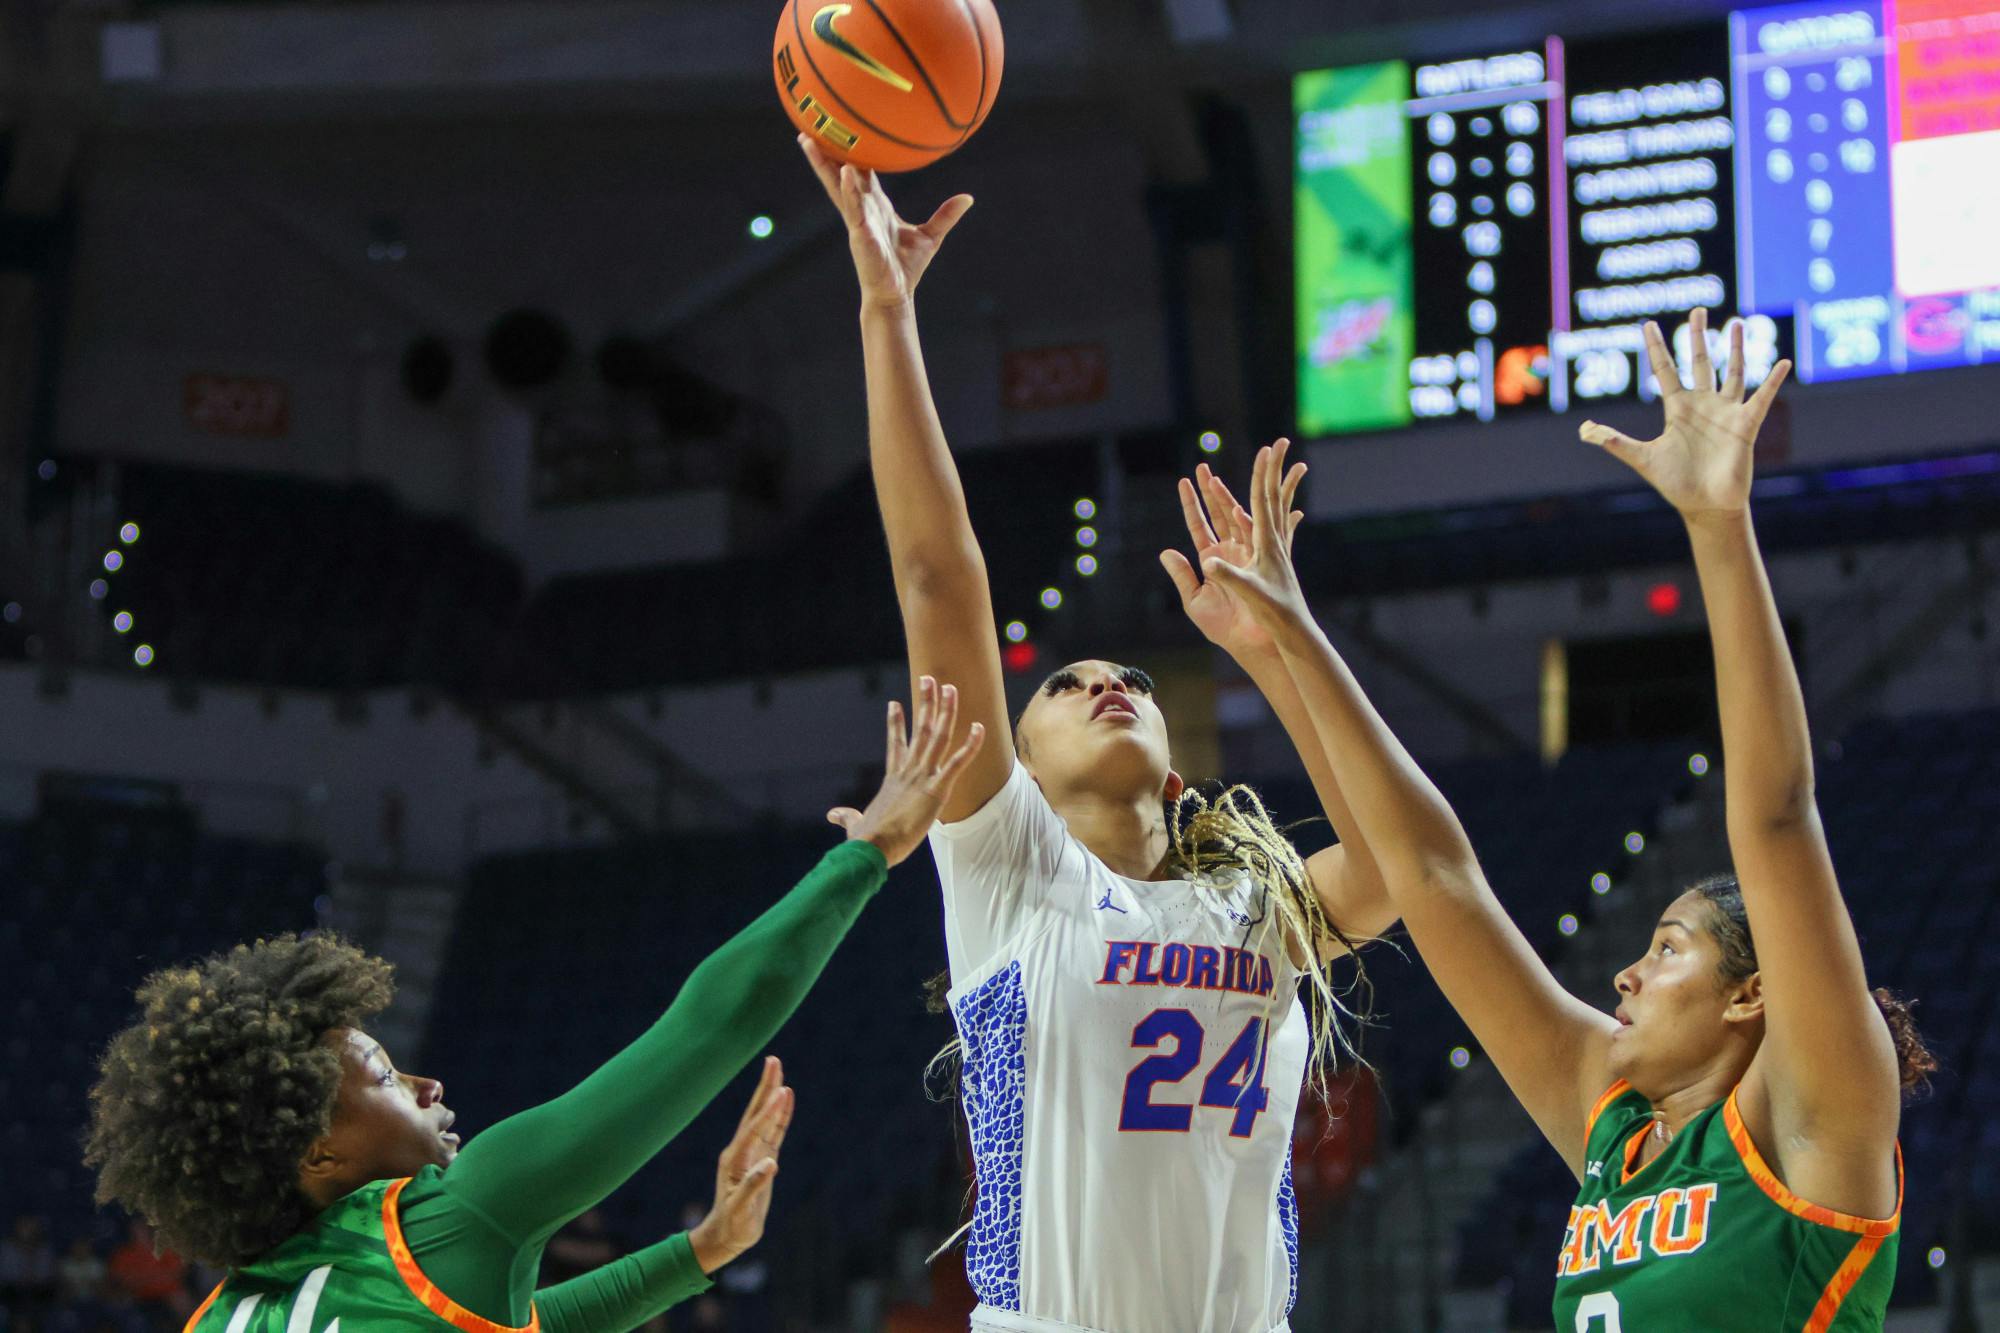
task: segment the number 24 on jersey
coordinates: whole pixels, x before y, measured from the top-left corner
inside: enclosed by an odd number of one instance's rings
[[[1189,1132],[1196,1106],[1156,1102],[1152,1099],[1157,1085],[1182,1083],[1199,1065],[1206,1033],[1193,1013],[1180,1007],[1154,1010],[1135,1026],[1130,1044],[1136,1049],[1156,1049],[1171,1041],[1175,1048],[1140,1061],[1129,1073],[1126,1081],[1119,1124],[1120,1132]],[[1249,1138],[1254,1130],[1256,1117],[1268,1107],[1269,1095],[1264,1083],[1266,1050],[1263,1018],[1254,1016],[1204,1077],[1198,1106],[1234,1111],[1229,1132],[1232,1137]]]

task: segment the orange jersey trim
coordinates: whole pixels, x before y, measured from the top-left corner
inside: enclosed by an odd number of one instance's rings
[[[220,1295],[226,1283],[226,1278],[223,1283],[219,1283],[208,1295],[194,1312],[184,1327],[184,1333],[193,1333],[196,1328]]]
[[[392,1182],[385,1193],[382,1214],[385,1235],[391,1255],[399,1274],[413,1294],[435,1315],[466,1333],[540,1333],[539,1314],[531,1302],[531,1317],[528,1325],[516,1328],[488,1320],[460,1306],[437,1288],[421,1271],[405,1241],[400,1224],[398,1205],[399,1194],[411,1182],[409,1177]]]
[[[1586,1141],[1594,1128],[1596,1123],[1611,1103],[1624,1094],[1632,1090],[1630,1083],[1623,1079],[1619,1079],[1602,1095],[1589,1111],[1586,1121]]]
[[[1638,1174],[1653,1163],[1649,1162],[1638,1166],[1637,1160],[1643,1150],[1645,1138],[1653,1129],[1656,1122],[1648,1118],[1627,1140],[1624,1146],[1621,1185],[1629,1182]]]
[[[1821,1295],[1801,1333],[1828,1333],[1845,1299],[1864,1274],[1887,1237],[1872,1234],[1865,1235],[1858,1240]]]
[[[1751,1137],[1739,1109],[1736,1094],[1733,1090],[1724,1107],[1724,1119],[1728,1134],[1749,1175],[1773,1202],[1805,1220],[1830,1228],[1855,1233],[1875,1242],[1863,1256],[1859,1245],[1827,1290],[1831,1294],[1858,1256],[1862,1268],[1882,1240],[1898,1230],[1904,1189],[1902,1156],[1899,1143],[1896,1150],[1898,1193],[1896,1213],[1885,1219],[1870,1219],[1848,1214],[1805,1201],[1791,1192],[1769,1167]],[[1858,1267],[1846,1284],[1848,1288],[1860,1276]]]

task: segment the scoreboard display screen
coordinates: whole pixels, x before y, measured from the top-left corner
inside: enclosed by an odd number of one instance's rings
[[[1423,63],[1399,61],[1301,74],[1294,83],[1298,417],[1303,434],[1379,429],[1435,419],[1480,419],[1658,395],[1640,338],[1646,319],[1675,331],[1696,306],[1743,317],[1750,384],[1791,355],[1804,382],[2000,361],[2000,0],[1808,1],[1747,10],[1701,26],[1466,55]]]

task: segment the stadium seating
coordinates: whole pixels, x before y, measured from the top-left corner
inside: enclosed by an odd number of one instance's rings
[[[860,471],[827,492],[769,549],[706,563],[571,574],[529,592],[516,561],[455,520],[414,516],[374,484],[343,485],[151,464],[120,464],[120,506],[147,534],[116,578],[116,609],[133,609],[171,670],[191,678],[334,690],[422,684],[501,697],[553,697],[824,669],[876,661],[900,637],[871,481]],[[1330,599],[1583,574],[1685,560],[1681,524],[1649,490],[1620,490],[1320,523],[1300,548],[1301,577],[1317,598]],[[1762,479],[1758,514],[1761,539],[1770,553],[1987,531],[2000,525],[2000,470],[1989,453],[1867,467],[1800,471]],[[1001,617],[1028,616],[1051,584],[1084,595],[1069,567],[1078,520],[1073,503],[1106,485],[1092,441],[1062,441],[963,453],[960,464]],[[1106,560],[1088,614],[1093,631],[1144,646],[1185,629],[1151,560]],[[1126,505],[1130,531],[1105,533],[1144,552],[1182,536],[1167,474],[1132,476]],[[0,625],[0,660],[25,654],[32,623]],[[1146,455],[1127,466],[1173,464],[1172,439],[1145,437]],[[1075,617],[1043,621],[1053,650]]]
[[[9,906],[0,916],[0,975],[9,978],[4,1004],[6,1057],[0,1064],[0,1169],[11,1211],[44,1213],[58,1236],[93,1234],[92,1192],[80,1159],[79,1139],[97,1059],[109,1035],[131,1018],[133,987],[151,969],[266,934],[315,926],[315,901],[326,891],[323,857],[308,847],[202,835],[186,812],[63,803],[25,825],[0,824],[0,878]]]

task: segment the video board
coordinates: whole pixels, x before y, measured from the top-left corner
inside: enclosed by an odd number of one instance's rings
[[[1294,82],[1298,429],[1308,435],[1551,410],[1657,394],[1640,336],[1648,318],[1676,331],[1696,306],[1744,317],[1749,382],[1759,384],[1781,357],[1792,356],[1804,382],[2000,361],[2000,0],[1809,1],[1738,11],[1715,23],[1581,42],[1551,36],[1538,46],[1422,63],[1398,61],[1302,74]]]

